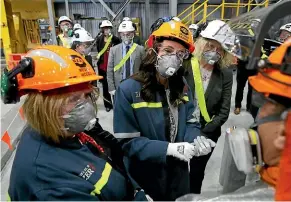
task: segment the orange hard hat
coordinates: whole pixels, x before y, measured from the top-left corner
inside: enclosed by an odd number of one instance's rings
[[[282,45],[272,52],[267,61],[273,66],[261,69],[257,75],[249,77],[249,81],[251,85],[257,92],[265,94],[267,96],[271,94],[284,97],[291,99],[291,75],[282,71],[279,67],[283,65],[290,66],[286,68],[291,68],[290,64],[291,62],[290,58],[286,60],[287,52],[291,50],[291,39],[286,41]]]
[[[194,50],[194,43],[192,33],[186,25],[179,21],[172,20],[168,22],[164,22],[158,29],[153,32],[149,38],[148,43],[148,47],[153,47],[154,40],[157,38],[161,37],[166,38],[170,38],[177,39],[187,45],[187,47],[190,53],[192,53]]]
[[[101,76],[97,76],[95,72],[89,63],[78,53],[71,49],[59,46],[41,46],[29,51],[25,56],[32,58],[33,62],[33,68],[34,73],[32,77],[28,78],[24,78],[22,74],[17,74],[18,85],[18,89],[21,91],[30,90],[45,91],[73,85],[77,84],[88,83],[92,81],[97,80],[102,78]]]

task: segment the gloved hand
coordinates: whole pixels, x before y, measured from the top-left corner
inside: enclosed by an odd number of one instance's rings
[[[167,155],[173,156],[183,161],[185,161],[187,162],[191,160],[195,153],[195,147],[189,143],[185,142],[180,142],[182,143],[169,143],[167,150]]]
[[[114,90],[109,92],[113,97],[115,95],[115,91],[117,90]]]
[[[216,145],[216,143],[210,139],[208,139],[203,136],[198,136],[195,140],[194,138],[194,143],[191,144],[195,146],[196,154],[195,152],[194,156],[201,156],[206,155],[210,153],[212,149],[212,147],[215,147]]]

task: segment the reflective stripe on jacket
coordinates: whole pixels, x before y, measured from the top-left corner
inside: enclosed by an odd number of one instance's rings
[[[56,200],[79,201],[106,200],[110,201],[131,200],[133,199],[134,190],[124,175],[119,172],[109,163],[99,156],[99,152],[88,144],[81,144],[77,138],[73,138],[62,142],[58,145],[46,141],[35,131],[28,126],[25,130],[19,143],[12,168],[8,193],[11,201],[29,201],[33,200],[42,201],[46,200],[51,201]]]

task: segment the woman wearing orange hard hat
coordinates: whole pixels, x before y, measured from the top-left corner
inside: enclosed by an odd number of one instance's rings
[[[291,58],[290,54],[291,46],[291,39],[273,51],[267,60],[259,62],[258,75],[249,77],[249,81],[255,92],[252,96],[252,103],[260,108],[255,124],[251,129],[246,129],[237,127],[229,136],[229,141],[232,155],[238,170],[248,174],[256,171],[260,176],[260,180],[245,186],[232,193],[216,197],[214,200],[221,201],[227,201],[231,200],[238,201],[244,200],[255,201],[289,201],[291,200],[291,115]],[[190,194],[178,199],[178,201],[201,201],[201,199],[209,201],[214,199]]]
[[[194,50],[192,34],[186,25],[177,21],[171,20],[160,25],[152,34],[148,42],[149,47],[141,64],[139,72],[121,83],[115,94],[114,117],[114,132],[116,137],[121,139],[124,151],[129,160],[129,169],[130,173],[134,178],[154,200],[174,200],[178,197],[189,192],[189,173],[188,164],[191,158],[195,155],[200,155],[198,152],[198,147],[185,141],[189,139],[193,140],[200,135],[200,128],[199,123],[193,121],[193,116],[194,106],[192,103],[192,98],[186,83],[183,78],[184,72],[182,65],[183,60]]]
[[[1,92],[3,103],[16,103],[22,95],[26,95],[23,108],[28,125],[24,131],[18,145],[11,173],[10,182],[8,193],[8,201],[55,200],[78,200],[82,201],[97,200],[147,200],[145,194],[136,183],[128,174],[122,160],[123,156],[116,139],[108,132],[103,130],[98,121],[92,99],[95,96],[90,83],[103,77],[96,75],[93,69],[81,55],[71,49],[55,46],[45,46],[29,51],[19,65],[2,76],[2,87]]]

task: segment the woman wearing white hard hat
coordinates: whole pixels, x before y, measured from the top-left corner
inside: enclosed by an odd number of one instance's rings
[[[207,138],[211,139],[216,143],[221,133],[221,127],[226,121],[229,115],[231,99],[233,78],[231,69],[227,69],[234,61],[234,56],[228,52],[229,51],[223,47],[223,42],[226,38],[235,43],[235,36],[227,24],[219,20],[215,20],[208,23],[207,27],[201,31],[200,36],[195,43],[195,50],[191,59],[185,65],[187,66],[186,70],[185,77],[193,95],[195,105],[200,106],[195,109],[193,114],[196,121],[199,121],[201,125],[201,134]],[[195,193],[200,194],[206,165],[212,153],[208,154],[207,156],[195,157],[190,161],[190,183],[191,193]],[[222,35],[216,35],[221,28],[226,29]]]
[[[57,43],[59,46],[63,46],[67,48],[69,48],[71,47],[71,43],[73,28],[73,23],[71,19],[69,17],[65,16],[61,16],[58,21],[58,24],[61,31],[61,35],[60,33],[57,38]]]
[[[108,20],[103,20],[100,25],[101,32],[101,36],[97,37],[96,45],[98,53],[97,57],[98,61],[97,63],[98,67],[98,71],[99,75],[103,76],[103,78],[101,81],[103,86],[103,90],[104,104],[106,111],[108,112],[113,108],[112,104],[111,97],[108,90],[107,75],[107,68],[109,52],[110,48],[120,43],[120,39],[112,34],[112,30],[113,26],[111,22]]]
[[[129,21],[123,21],[120,25],[118,31],[123,42],[114,47],[110,50],[109,57],[107,72],[107,76],[109,91],[111,95],[114,95],[115,91],[118,87],[121,81],[128,78],[133,74],[137,73],[144,53],[144,47],[137,44],[133,42],[135,32],[135,28],[133,26],[133,22]]]

